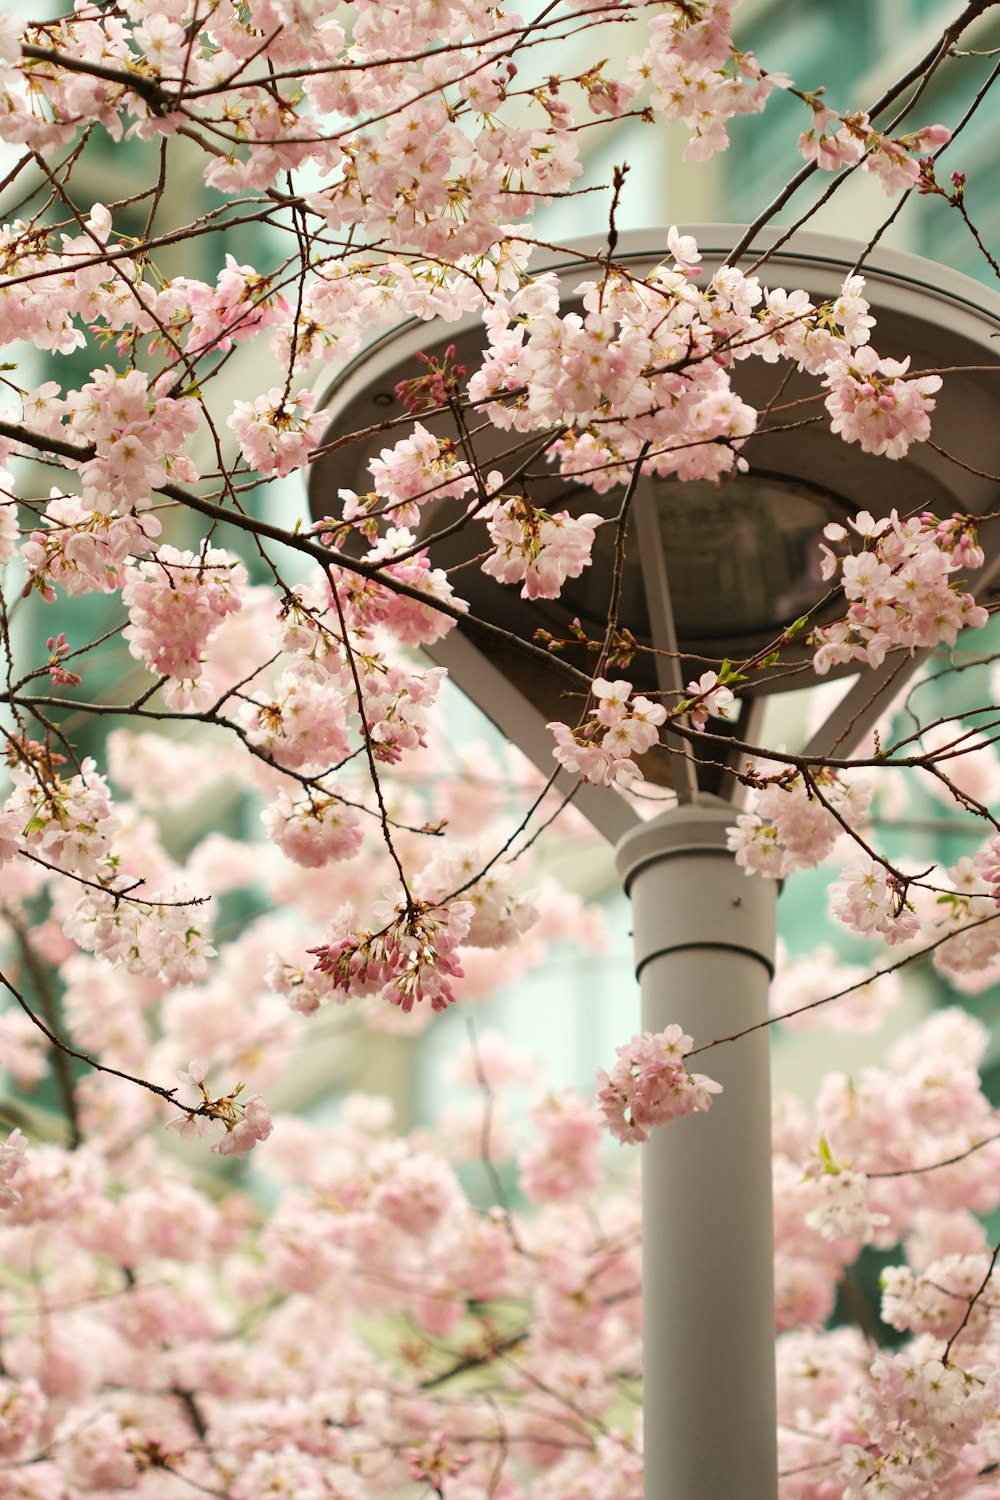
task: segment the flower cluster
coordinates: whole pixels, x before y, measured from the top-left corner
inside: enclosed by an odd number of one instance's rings
[[[715,671],[707,671],[696,681],[687,683],[687,690],[693,697],[681,707],[687,714],[694,729],[699,731],[704,730],[710,717],[731,718],[736,700],[731,689],[722,682]]]
[[[158,518],[149,512],[121,515],[114,511],[110,515],[88,508],[78,496],[60,494],[54,491],[41,517],[42,526],[33,529],[20,548],[30,584],[49,604],[55,601],[57,584],[68,596],[89,592],[113,592],[122,589],[128,575],[126,565],[131,557],[146,552],[161,529]]]
[[[705,160],[715,152],[727,148],[729,141],[726,125],[731,117],[762,110],[773,88],[790,82],[783,74],[767,75],[751,52],[736,52],[730,35],[731,5],[715,0],[696,9],[678,6],[657,14],[650,23],[650,44],[638,57],[630,60],[630,71],[625,80],[634,88],[647,77],[652,85],[651,106],[667,119],[683,121],[693,132],[685,155],[695,160]]]
[[[334,986],[351,993],[362,987],[377,990],[384,998],[408,1014],[416,1003],[429,999],[432,1010],[443,1010],[455,999],[451,981],[463,973],[455,951],[467,936],[476,910],[470,901],[457,899],[440,906],[409,902],[391,912],[385,927],[374,933],[355,932],[313,949],[318,970],[332,979]]]
[[[419,519],[420,504],[449,496],[460,496],[476,488],[476,479],[468,463],[460,460],[453,440],[442,441],[417,421],[409,437],[401,438],[393,447],[381,450],[380,456],[369,463],[375,489],[370,501],[381,502],[391,520],[398,526],[410,525]],[[346,489],[340,493],[345,502],[345,520],[364,514],[365,508],[353,492]]]
[[[799,148],[803,156],[825,170],[835,171],[842,166],[862,165],[863,169],[876,177],[887,194],[892,195],[918,186],[921,171],[920,154],[945,146],[951,138],[951,132],[942,124],[932,124],[897,138],[878,132],[871,124],[868,114],[860,111],[842,117],[814,96],[809,100],[813,113],[812,127],[800,136]]]
[[[867,1180],[865,1175],[833,1160],[826,1142],[821,1139],[818,1168],[812,1176],[821,1192],[821,1201],[805,1215],[804,1222],[807,1227],[817,1230],[823,1238],[832,1241],[843,1240],[869,1242],[879,1227],[890,1223],[889,1215],[872,1212],[867,1202]]]
[[[567,578],[577,578],[590,563],[596,527],[602,523],[601,515],[589,513],[574,517],[564,511],[552,515],[534,508],[526,500],[514,499],[493,502],[488,519],[488,531],[496,550],[482,563],[482,570],[506,585],[522,581],[521,597],[529,599],[558,597]]]
[[[921,925],[908,896],[906,883],[886,865],[872,858],[866,858],[857,864],[844,868],[839,881],[831,890],[831,909],[836,917],[854,931],[865,936],[879,935],[889,944],[896,945],[908,942],[918,934]]]
[[[929,1261],[925,1259],[930,1245],[916,1245],[910,1256],[910,1264],[887,1268],[882,1278],[882,1315],[885,1322],[897,1331],[931,1335],[944,1341],[957,1334],[960,1322],[969,1314],[965,1327],[971,1340],[990,1336],[989,1308],[975,1302],[975,1295],[982,1287],[990,1301],[995,1297],[1000,1279],[990,1266],[988,1257],[976,1248],[978,1237],[970,1224],[952,1242],[960,1247]]]
[[[982,558],[971,519],[959,516],[943,523],[929,513],[902,521],[895,510],[878,521],[865,511],[850,519],[850,528],[863,539],[861,552],[847,551],[841,558],[824,546],[823,578],[833,579],[839,571],[844,594],[850,602],[845,619],[813,631],[814,668],[821,676],[834,665],[855,660],[877,667],[893,649],[915,650],[944,643],[953,645],[960,630],[985,626],[989,615],[962,587],[956,576],[962,568],[981,565]],[[846,527],[832,522],[823,532],[835,545],[849,542],[850,534]]]
[[[436,699],[445,675],[444,669],[438,667],[415,673],[407,664],[389,665],[373,660],[371,669],[366,675],[362,685],[363,716],[373,754],[378,760],[391,764],[398,762],[405,752],[412,751],[425,744],[426,715]]]
[[[832,430],[849,442],[858,442],[864,451],[897,459],[905,455],[912,443],[926,441],[930,432],[930,414],[935,404],[933,397],[942,385],[942,377],[935,375],[908,377],[909,360],[882,359],[869,343],[831,361],[826,366],[823,383],[828,389],[825,405],[832,419]]]
[[[228,1095],[213,1098],[205,1084],[206,1066],[201,1060],[193,1060],[186,1071],[178,1075],[181,1082],[197,1091],[200,1096],[199,1102],[168,1123],[168,1128],[177,1132],[184,1138],[200,1135],[210,1122],[221,1125],[225,1134],[212,1145],[213,1152],[221,1155],[244,1156],[259,1142],[268,1139],[273,1128],[270,1116],[262,1098],[257,1094],[241,1100],[244,1085],[240,1084]]]
[[[601,281],[578,284],[583,312],[561,312],[556,277],[544,274],[514,291],[497,294],[482,315],[489,343],[483,364],[469,376],[468,393],[498,427],[525,432],[555,426],[566,428],[548,450],[562,474],[601,493],[627,483],[639,463],[645,475],[713,480],[746,466],[740,450],[756,426],[756,412],[731,388],[731,368],[741,360],[787,361],[824,381],[833,430],[873,451],[900,457],[911,443],[926,439],[939,377],[908,377],[908,364],[880,358],[867,343],[873,324],[861,276],[848,276],[838,296],[818,305],[802,291],[762,286],[760,278],[723,265],[702,286],[693,281],[700,255],[692,238],[668,232],[669,257],[641,281],[612,267]],[[490,567],[503,570],[524,543],[504,519],[501,556]]]
[[[296,771],[321,771],[345,759],[349,753],[347,726],[349,703],[337,677],[318,676],[294,666],[286,669],[276,681],[271,691],[257,690],[240,709],[239,719],[250,745],[259,753],[279,766]]]
[[[998,907],[1000,907],[1000,833],[991,838],[979,856],[979,863],[982,876],[989,886],[992,896]]]
[[[454,595],[452,586],[445,572],[431,565],[425,548],[417,548],[415,536],[404,529],[391,529],[364,561],[381,563],[380,574],[385,583],[341,571],[334,575],[334,584],[346,622],[363,636],[370,637],[379,625],[384,625],[399,641],[409,645],[429,645],[446,635],[456,623],[455,616],[435,607],[439,600],[453,611],[465,613],[468,603]],[[408,592],[397,590],[396,584],[402,585]]]
[[[866,778],[848,777],[826,769],[809,780],[796,770],[775,773],[754,796],[749,811],[738,815],[728,837],[728,847],[735,851],[737,863],[749,873],[757,872],[780,880],[796,869],[809,868],[824,860],[846,828],[859,827],[867,816],[874,785]]]
[[[621,1142],[635,1143],[648,1140],[653,1128],[694,1112],[703,1112],[711,1107],[712,1095],[722,1092],[722,1086],[704,1074],[690,1074],[683,1060],[693,1046],[692,1038],[682,1032],[679,1026],[670,1025],[662,1033],[637,1035],[627,1044],[617,1049],[618,1061],[609,1073],[599,1072],[597,1097],[608,1129]]]
[[[128,974],[152,976],[172,985],[190,983],[205,976],[215,950],[202,928],[202,921],[196,905],[175,891],[122,899],[112,892],[86,891],[64,922],[64,932],[83,949],[122,967]]]
[[[20,849],[65,872],[91,879],[102,876],[120,820],[113,808],[105,780],[97,772],[94,760],[85,759],[78,774],[67,779],[57,773],[39,746],[21,744],[22,758],[11,770],[15,788],[4,807],[0,858],[11,859]]]
[[[862,1397],[859,1423],[866,1443],[844,1445],[838,1473],[846,1500],[880,1493],[929,1497],[944,1493],[951,1477],[966,1478],[966,1450],[977,1438],[984,1422],[996,1410],[997,1384],[995,1372],[969,1371],[945,1362],[927,1350],[892,1354],[885,1350],[873,1361],[871,1384]]]
[[[247,583],[247,571],[239,561],[223,550],[207,547],[198,555],[162,545],[153,558],[129,569],[122,590],[122,600],[129,612],[129,624],[123,632],[132,655],[145,663],[152,672],[173,678],[176,685],[168,700],[176,703],[192,696],[192,686],[201,678],[203,649],[224,619],[242,606],[241,588]],[[199,699],[211,692],[211,686],[202,682],[196,691]]]
[[[539,913],[530,896],[517,888],[518,883],[513,868],[495,863],[484,872],[485,858],[477,846],[446,845],[425,864],[415,885],[420,897],[427,902],[444,900],[454,891],[461,891],[462,901],[471,905],[473,912],[465,940],[468,945],[496,949],[512,945],[535,925],[539,918]]]
[[[600,1113],[575,1095],[565,1093],[547,1096],[531,1113],[532,1139],[518,1157],[522,1189],[529,1200],[535,1203],[554,1202],[582,1197],[599,1187],[603,1177],[600,1155],[602,1134]]]
[[[26,1139],[20,1128],[14,1128],[0,1147],[0,1210],[9,1208],[20,1202],[20,1193],[13,1183],[24,1162],[27,1145]]]
[[[648,752],[659,741],[659,727],[666,721],[667,709],[642,695],[633,695],[632,684],[622,679],[595,678],[590,687],[597,704],[595,711],[575,730],[560,722],[550,722],[547,726],[556,740],[554,755],[559,764],[588,782],[626,787],[643,774],[631,757]]]
[[[305,465],[322,432],[324,422],[323,413],[314,413],[315,394],[307,389],[300,390],[292,398],[279,388],[273,388],[251,402],[237,401],[227,423],[238,439],[242,456],[250,467],[262,475],[282,477]]]
[[[269,837],[287,857],[303,867],[317,868],[332,860],[350,859],[359,852],[363,837],[357,813],[340,797],[313,792],[295,800],[282,791],[275,802],[261,813],[261,819]]]
[[[930,898],[919,908],[925,930],[940,942],[933,955],[934,966],[956,988],[967,993],[979,993],[993,984],[1000,962],[1000,922],[997,917],[995,837],[973,856],[964,856],[953,866],[938,873],[934,879],[938,890],[931,907]]]
[[[171,284],[171,290],[177,298],[184,297],[183,309],[187,316],[185,348],[190,356],[212,349],[227,353],[233,345],[251,339],[263,329],[286,323],[291,316],[291,309],[286,299],[274,291],[270,278],[263,276],[251,266],[239,264],[232,255],[226,254],[224,267],[213,286],[188,277],[176,278]],[[181,29],[173,23],[167,23],[177,35],[182,37]],[[165,20],[160,15],[153,20]]]

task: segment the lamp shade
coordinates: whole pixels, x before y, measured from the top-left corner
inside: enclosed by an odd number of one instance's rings
[[[665,650],[659,604],[651,598],[650,546],[661,550],[684,677],[724,658],[738,662],[761,650],[823,597],[819,545],[824,525],[864,510],[984,515],[998,508],[995,475],[1000,473],[1000,296],[972,279],[909,254],[879,248],[864,260],[865,295],[878,322],[871,339],[882,357],[910,357],[913,372],[946,371],[932,420],[934,444],[916,443],[895,462],[865,452],[831,432],[819,381],[784,362],[743,359],[731,371],[734,390],[764,416],[740,453],[750,467],[719,482],[645,479],[634,503],[646,512],[642,524],[630,525],[621,564],[619,622],[643,646]],[[496,582],[471,561],[488,544],[482,528],[453,528],[430,547],[435,566],[462,569],[454,583],[470,607],[468,620],[430,650],[474,700],[540,763],[551,769],[551,737],[538,731],[546,719],[576,720],[581,706],[578,683],[570,685],[561,661],[519,651],[515,640],[533,641],[539,627],[564,638],[577,617],[589,635],[599,635],[607,620],[614,568],[615,528],[606,525],[598,530],[592,565],[555,600],[523,601],[517,588]],[[478,368],[485,342],[481,320],[469,315],[455,323],[409,321],[381,336],[340,372],[321,398],[330,418],[324,442],[338,442],[335,452],[319,451],[309,475],[310,508],[315,519],[337,513],[337,489],[371,490],[370,461],[406,431],[403,425],[371,430],[406,413],[395,386],[427,372],[417,354],[440,358],[453,343],[456,363]],[[758,274],[766,288],[804,289],[815,303],[836,298],[863,248],[846,239],[801,232],[778,245],[779,231],[763,231],[747,255],[770,254]],[[604,495],[559,474],[541,458],[530,466],[524,483],[533,506],[550,511],[617,513],[622,491]],[[573,289],[603,263],[607,242],[594,238],[541,266],[559,279],[561,312],[580,308]],[[614,258],[638,278],[649,274],[668,256],[666,231],[621,236]],[[740,227],[685,226],[698,243],[705,279],[725,264]],[[785,667],[751,679],[740,692],[745,701],[786,686],[802,686],[805,645],[784,653]],[[481,468],[511,468],[512,434],[477,422],[474,447]],[[422,505],[421,537],[434,537],[461,515],[468,500],[431,499]],[[639,652],[626,673],[640,691],[663,689],[654,652]],[[641,762],[648,779],[671,783],[671,756],[653,752]],[[449,413],[420,419],[439,437],[456,437]],[[585,669],[594,657],[568,648],[561,658]],[[476,622],[502,627],[515,641],[500,643]],[[511,690],[534,714],[502,707]],[[831,601],[820,620],[841,612],[844,603]],[[993,577],[985,569],[979,592],[991,590]],[[342,440],[354,431],[365,435],[347,446]]]

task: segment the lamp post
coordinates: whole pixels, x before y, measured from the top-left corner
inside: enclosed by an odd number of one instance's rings
[[[995,364],[1000,298],[974,281],[912,256],[880,250],[865,259],[864,272],[880,353],[910,353],[914,370],[950,369],[934,418],[935,448],[918,444],[891,466],[817,426],[755,435],[746,449],[751,471],[722,483],[640,480],[619,574],[619,624],[652,650],[636,657],[629,672],[640,691],[682,694],[692,658],[746,659],[776,637],[823,592],[817,571],[822,527],[860,511],[923,510],[984,516],[995,509],[996,484],[986,476],[1000,472],[1000,379],[982,369]],[[768,1032],[763,1027],[718,1051],[711,1068],[725,1091],[710,1114],[674,1122],[645,1146],[643,1170],[646,1500],[774,1500],[777,1493]],[[677,801],[648,822],[612,787],[582,786],[575,803],[617,849],[617,868],[632,901],[643,1029],[656,1032],[675,1021],[702,1042],[764,1023],[774,958],[776,890],[773,881],[747,880],[726,847],[739,742],[754,742],[766,693],[801,684],[802,647],[783,671],[746,684],[729,754],[714,743],[710,761],[675,740],[643,758],[646,780],[673,788]],[[562,664],[518,651],[540,625],[565,638],[572,620],[606,622],[612,560],[597,541],[592,566],[556,600],[526,603],[475,568],[461,574],[470,616],[428,652],[511,740],[548,775],[554,765],[547,721],[566,716]],[[339,486],[368,490],[367,465],[387,440],[371,428],[388,415],[403,415],[395,385],[422,373],[417,352],[440,356],[453,343],[457,362],[476,363],[483,341],[481,322],[469,316],[446,327],[412,321],[381,337],[341,372],[323,398],[331,419],[325,440],[368,429],[366,438],[312,464],[309,499],[315,517],[329,515]],[[803,287],[816,302],[837,297],[862,248],[848,241],[802,233],[779,245],[774,231],[760,234],[751,253],[771,252],[764,273],[770,284]],[[875,720],[883,688],[920,663],[919,656],[862,672],[805,751],[846,754]],[[664,259],[665,233],[622,236],[617,260],[640,278]],[[742,399],[763,410],[778,387],[772,367],[748,359],[734,373]],[[573,306],[573,288],[605,247],[594,240],[554,264],[564,310]],[[692,227],[709,275],[741,233],[733,226]],[[462,530],[453,528],[430,547],[433,564],[448,569],[474,553]],[[549,510],[571,503],[572,483],[549,475],[532,480],[531,502]],[[986,521],[987,562],[976,588],[988,594],[1000,565],[1000,534]],[[443,532],[446,501],[422,506],[424,537]],[[477,434],[479,461],[495,468],[503,434]],[[783,372],[783,401],[816,391],[814,382]],[[506,644],[477,626],[480,619],[507,632]],[[569,791],[574,779],[561,771],[556,784]],[[948,452],[961,452],[967,468],[948,462]],[[442,416],[425,423],[444,436]]]

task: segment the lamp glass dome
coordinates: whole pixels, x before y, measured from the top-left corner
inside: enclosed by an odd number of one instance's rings
[[[759,472],[735,475],[719,484],[709,481],[659,481],[635,499],[637,504],[654,502],[678,636],[693,645],[719,640],[748,641],[779,632],[814,606],[823,593],[820,544],[824,527],[831,521],[844,522],[854,510],[845,501],[799,479]],[[563,602],[586,623],[606,620],[615,545],[614,527],[600,529],[594,551],[594,566],[564,588]],[[623,568],[620,620],[638,636],[647,636],[649,625],[639,551],[633,546],[627,550]]]

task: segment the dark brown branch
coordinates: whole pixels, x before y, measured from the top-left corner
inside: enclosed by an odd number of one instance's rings
[[[82,1062],[95,1071],[119,1078],[143,1088],[180,1109],[176,1096],[176,1087],[168,1089],[136,1076],[101,1063],[93,1057],[70,1046],[34,1012],[23,996],[4,974],[0,971],[0,983],[11,995],[31,1021],[47,1038],[52,1046],[71,1058]],[[203,1108],[187,1109],[185,1113],[203,1113]]]
[[[141,97],[155,114],[165,114],[176,108],[179,101],[176,96],[171,95],[154,79],[130,70],[121,69],[61,52],[55,49],[22,43],[22,57],[32,61],[50,62],[68,71],[88,75],[118,84]]]
[[[32,946],[27,929],[16,914],[6,907],[3,915],[14,934],[21,956],[32,982],[45,1020],[51,1031],[55,1032],[60,1023],[58,1005],[47,974]],[[50,1041],[52,1065],[69,1129],[69,1147],[74,1150],[82,1144],[83,1137],[80,1125],[74,1078],[66,1052]]]

